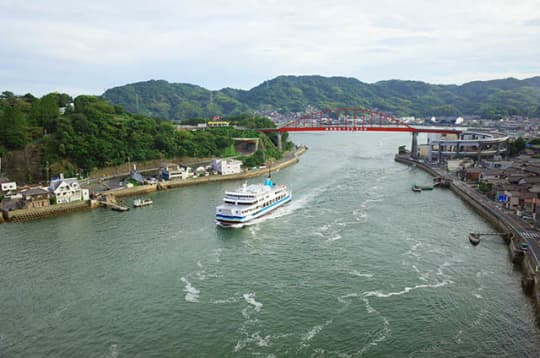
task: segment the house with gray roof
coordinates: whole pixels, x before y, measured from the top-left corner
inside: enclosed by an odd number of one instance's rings
[[[64,178],[63,174],[59,174],[61,176],[50,181],[49,191],[55,196],[57,204],[68,203],[76,201],[85,200],[89,200],[89,190],[81,188],[77,178]]]

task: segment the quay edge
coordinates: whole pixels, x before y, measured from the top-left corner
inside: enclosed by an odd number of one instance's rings
[[[520,267],[522,272],[522,279],[521,281],[524,292],[532,297],[536,310],[537,318],[540,318],[540,275],[539,270],[540,262],[532,250],[522,251],[519,247],[521,242],[528,242],[527,238],[523,237],[522,232],[515,227],[500,213],[474,198],[466,188],[455,184],[452,180],[449,189],[474,209],[480,215],[498,230],[508,233],[505,238],[512,262]],[[413,165],[422,170],[435,177],[442,174],[426,164],[404,156],[396,155],[394,161],[408,165]]]

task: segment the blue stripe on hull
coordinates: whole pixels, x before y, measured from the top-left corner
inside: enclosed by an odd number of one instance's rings
[[[244,216],[236,216],[216,215],[216,220],[222,223],[226,223],[232,224],[249,222],[249,221],[260,217],[266,214],[282,205],[291,200],[291,196],[290,195],[277,202],[261,210],[256,214],[250,217]]]

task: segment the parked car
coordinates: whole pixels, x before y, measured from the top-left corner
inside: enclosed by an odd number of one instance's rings
[[[155,184],[157,183],[157,179],[153,177],[147,177],[146,179],[145,177],[144,183],[147,184]]]

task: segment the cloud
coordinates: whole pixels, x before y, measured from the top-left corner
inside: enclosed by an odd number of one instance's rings
[[[533,18],[535,19],[530,19],[524,22],[524,25],[527,26],[531,26],[535,27],[540,26],[540,18]]]
[[[72,1],[60,0],[48,1],[46,6],[39,0],[19,2],[11,1],[0,3],[0,19],[4,30],[0,47],[0,65],[9,76],[0,71],[0,82],[12,88],[26,86],[31,78],[37,78],[53,87],[63,83],[66,88],[87,88],[93,91],[129,82],[158,78],[181,82],[190,82],[214,88],[251,86],[279,74],[312,74],[353,76],[368,82],[392,78],[437,81],[444,78],[463,78],[480,73],[488,73],[498,77],[511,73],[540,73],[536,60],[540,54],[539,48],[530,44],[540,43],[540,35],[535,27],[540,23],[540,8],[535,0],[524,0],[511,3],[501,0],[475,2],[456,0],[451,4],[424,0],[401,2],[386,0],[373,1],[281,0],[152,1],[111,1],[96,0],[75,6]],[[8,59],[19,59],[22,65]]]

